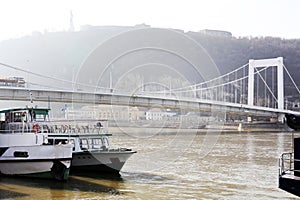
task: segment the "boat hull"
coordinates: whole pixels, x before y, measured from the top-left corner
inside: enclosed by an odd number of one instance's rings
[[[291,128],[295,130],[300,130],[300,117],[299,115],[287,114],[285,116],[287,121],[287,125]]]
[[[124,150],[126,151],[94,151],[78,152],[74,152],[71,167],[71,173],[75,172],[94,171],[103,172],[118,173],[122,168],[125,163],[129,157],[136,153],[135,151],[127,150],[129,151]]]
[[[297,196],[300,197],[300,178],[295,176],[290,176],[284,175],[279,177],[279,188]]]
[[[0,158],[0,173],[4,175],[23,176],[35,177],[44,178],[50,178],[58,180],[67,180],[69,174],[72,156],[72,149],[71,145],[63,145],[59,146],[49,145],[35,146],[13,147],[7,147],[5,152],[2,147],[2,154]]]
[[[49,178],[59,180],[67,180],[69,173],[71,160],[63,160],[59,159],[55,160],[48,160],[50,159],[42,161],[40,160],[30,160],[24,161],[20,160],[12,161],[14,162],[4,160],[0,160],[0,173],[4,175],[23,176],[33,177],[40,178]]]

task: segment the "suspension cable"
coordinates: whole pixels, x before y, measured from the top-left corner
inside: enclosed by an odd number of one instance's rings
[[[210,80],[206,80],[208,81],[203,82],[193,85],[194,86],[200,86],[211,82],[222,78],[235,72],[241,69],[246,67],[247,65],[248,67],[248,63],[246,64],[245,64],[242,66],[241,66],[238,68],[228,73],[212,79]],[[192,86],[183,86],[185,87],[177,88],[176,88],[171,91],[174,91],[183,90],[188,88]]]
[[[202,91],[215,88],[228,85],[245,79],[248,78],[248,75],[244,77],[242,77],[236,80],[232,80],[228,82],[217,85],[213,85],[209,87],[203,88],[201,87],[196,89],[196,91]],[[191,92],[192,90],[190,88],[192,86],[188,86],[190,87],[186,87],[190,89],[188,90],[183,91],[179,91],[173,90],[172,92],[173,94],[185,92]],[[150,94],[161,94],[165,91],[154,91],[152,92],[147,92]],[[268,68],[269,68],[269,66],[267,67],[262,68],[264,69],[257,70],[257,71],[253,73],[256,74]],[[227,89],[231,89],[230,87]],[[229,75],[228,73],[227,75]]]
[[[265,85],[273,97],[276,101],[277,103],[278,101],[278,100],[275,96],[273,92],[272,92],[270,88],[266,82],[263,78],[261,74],[258,72],[258,74],[263,82],[264,82]],[[255,70],[257,70],[256,67]]]
[[[0,65],[1,65],[5,67],[19,71],[36,76],[41,77],[48,79],[52,79],[53,80],[62,82],[71,84],[75,84],[87,87],[98,89],[108,89],[110,88],[101,87],[88,84],[80,83],[79,83],[72,81],[61,79],[53,77],[38,73],[32,72],[28,70],[26,70],[10,65],[4,63],[0,63]]]
[[[292,77],[285,66],[284,64],[283,66],[284,68],[292,82],[297,90],[300,95],[300,90],[299,89]]]

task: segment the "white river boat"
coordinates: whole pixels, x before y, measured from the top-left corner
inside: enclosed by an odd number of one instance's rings
[[[126,161],[137,151],[127,148],[113,148],[109,142],[109,136],[112,136],[107,131],[108,120],[65,120],[49,121],[49,109],[45,108],[24,108],[22,109],[14,109],[13,112],[21,113],[18,122],[11,124],[9,130],[21,129],[24,134],[35,132],[39,135],[43,135],[47,136],[47,141],[45,146],[52,146],[54,147],[68,144],[72,146],[72,153],[71,172],[89,172],[93,171],[118,173],[122,168]]]
[[[24,176],[46,178],[50,178],[58,180],[67,180],[69,174],[72,157],[72,145],[68,144],[52,145],[48,143],[48,134],[36,131],[36,117],[41,114],[42,110],[25,108],[20,108],[16,109],[12,109],[0,110],[1,117],[0,124],[0,174],[7,175]],[[34,110],[35,116],[32,115]]]

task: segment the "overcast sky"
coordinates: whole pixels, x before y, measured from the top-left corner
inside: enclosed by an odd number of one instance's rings
[[[300,28],[299,24],[300,18],[300,0],[180,0],[104,0],[64,0],[2,0],[0,3],[0,40],[19,37],[25,35],[29,35],[36,30],[42,32],[47,31],[65,31],[69,29],[70,19],[70,11],[72,10],[75,29],[79,30],[81,25],[91,24],[96,26],[109,25],[131,26],[144,23],[153,27],[182,29],[186,31],[198,31],[204,29],[213,29],[230,31],[235,36],[272,36],[286,38],[300,38]]]

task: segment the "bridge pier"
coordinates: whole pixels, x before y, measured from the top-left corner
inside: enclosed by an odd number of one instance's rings
[[[285,115],[283,114],[279,114],[278,117],[278,122],[285,123]]]
[[[247,118],[247,122],[252,122],[252,117],[248,116]]]
[[[242,123],[240,123],[239,122],[238,129],[239,132],[242,131]]]

